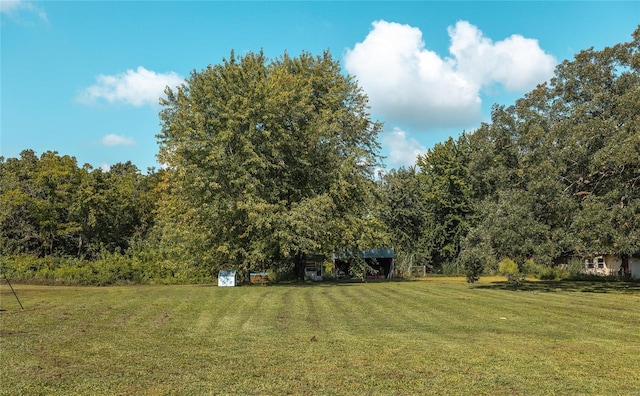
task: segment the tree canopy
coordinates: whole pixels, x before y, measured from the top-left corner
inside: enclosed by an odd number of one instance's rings
[[[369,117],[367,98],[352,76],[345,75],[328,51],[316,57],[308,53],[269,60],[261,52],[235,56],[191,74],[180,88],[167,89],[160,114],[159,154],[163,170],[142,175],[132,163],[115,164],[109,171],[78,165],[75,158],[48,151],[38,156],[31,150],[22,151],[20,158],[0,158],[0,255],[67,256],[82,260],[96,260],[105,252],[146,263],[136,273],[147,271],[177,279],[209,279],[221,268],[235,268],[246,276],[252,271],[300,272],[303,255],[354,254],[360,249],[394,246],[399,269],[422,265],[434,272],[463,273],[473,282],[483,273],[499,271],[499,262],[514,262],[521,273],[528,266],[553,267],[573,256],[609,254],[628,256],[640,253],[640,25],[631,41],[600,50],[588,49],[559,64],[552,80],[543,83],[510,106],[493,106],[490,122],[432,147],[412,167],[391,170],[378,179],[374,174],[380,167],[378,136],[383,126]]]
[[[596,51],[591,48],[580,52],[573,61],[565,61],[557,67],[555,77],[530,92],[512,106],[493,108],[491,124],[484,125],[470,136],[472,151],[469,167],[469,177],[476,195],[476,209],[479,215],[474,238],[481,237],[468,249],[477,249],[478,243],[487,246],[490,257],[483,258],[494,263],[507,256],[520,261],[534,259],[548,265],[572,255],[620,254],[631,255],[640,251],[640,100],[640,28],[633,34],[633,41]]]
[[[31,150],[24,150],[18,158],[0,159],[0,255],[33,254],[38,256],[57,255],[85,258],[94,258],[104,249],[110,252],[124,252],[129,248],[134,238],[144,238],[153,225],[153,213],[156,203],[154,192],[158,177],[154,171],[144,176],[131,162],[114,164],[107,172],[87,166],[79,167],[75,158],[49,151],[39,157]]]
[[[192,72],[185,84],[175,90],[166,89],[167,99],[162,101],[159,159],[169,167],[166,189],[160,210],[164,239],[169,246],[179,242],[182,250],[173,257],[179,260],[186,251],[199,259],[194,264],[214,268],[221,265],[234,267],[244,272],[275,267],[285,259],[301,253],[330,253],[339,247],[354,248],[368,242],[364,240],[371,235],[367,213],[374,188],[373,171],[378,164],[377,137],[382,125],[369,119],[366,97],[352,78],[341,73],[339,65],[328,52],[315,57],[305,52],[294,58],[286,55],[270,62],[261,52],[237,56],[233,53],[220,64]]]
[[[417,160],[416,169],[388,173],[385,185],[390,194],[385,195],[385,218],[390,220],[395,245],[411,250],[436,272],[465,267],[472,281],[483,271],[495,271],[501,259],[511,258],[521,266],[528,260],[550,267],[574,255],[618,254],[631,255],[640,251],[640,91],[640,27],[633,35],[633,41],[601,50],[587,49],[558,65],[554,78],[536,88],[510,106],[493,106],[490,121],[472,132],[436,145]]]

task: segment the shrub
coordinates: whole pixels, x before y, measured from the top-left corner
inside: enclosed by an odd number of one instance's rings
[[[531,258],[526,260],[523,264],[522,268],[522,272],[530,276],[539,277],[539,274],[543,271],[545,267],[544,266],[537,263],[532,259]]]
[[[465,275],[465,268],[462,267],[459,262],[455,261],[453,262],[447,262],[443,264],[442,269],[442,273],[447,276],[456,276]]]
[[[584,269],[584,263],[581,259],[572,258],[567,265],[568,278],[569,277],[576,276],[582,273]]]
[[[505,276],[511,274],[515,274],[519,273],[519,269],[517,265],[513,260],[509,258],[506,258],[501,261],[500,261],[498,266],[500,274]]]
[[[562,277],[561,273],[562,271],[555,268],[549,267],[545,267],[547,268],[540,268],[538,272],[535,274],[538,279],[543,280],[554,280],[561,279]]]
[[[102,252],[96,260],[86,260],[74,257],[56,256],[38,257],[34,255],[3,256],[1,260],[2,272],[12,281],[35,284],[64,285],[92,285],[101,286],[117,284],[152,284],[203,283],[213,282],[213,277],[208,269],[202,266],[176,265],[172,266],[162,261],[143,260],[139,257],[117,253]]]
[[[406,252],[403,250],[398,249],[395,253],[395,273],[397,277],[406,278],[413,278],[412,268],[415,264],[415,253],[410,252]]]
[[[507,278],[507,283],[515,288],[522,284],[524,281],[526,274],[520,271],[519,267],[513,260],[509,258],[504,258],[498,265],[498,269],[499,273]]]

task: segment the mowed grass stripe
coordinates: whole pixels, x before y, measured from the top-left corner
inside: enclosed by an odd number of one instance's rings
[[[556,359],[554,343],[557,338],[567,338],[584,345],[585,341],[584,328],[586,319],[593,317],[609,317],[608,311],[592,305],[583,298],[576,298],[576,293],[566,295],[556,294],[547,298],[529,293],[495,291],[470,288],[462,291],[457,287],[452,295],[441,291],[449,289],[445,284],[435,286],[441,290],[439,298],[434,298],[435,294],[431,294],[429,300],[423,302],[428,306],[427,315],[436,322],[443,324],[443,331],[437,333],[438,339],[429,338],[429,334],[423,334],[430,339],[428,343],[435,348],[440,348],[451,359],[455,359],[456,351],[464,351],[467,346],[482,350],[487,354],[474,357],[473,351],[467,349],[468,354],[461,355],[471,366],[486,360],[486,365],[499,367],[506,364],[507,368],[518,368],[521,373],[513,372],[513,376],[528,375],[521,372],[523,368],[539,367],[539,362],[545,362],[545,366],[538,370],[529,370],[533,373],[551,373],[548,363],[563,366],[564,379],[567,373],[565,365],[567,356],[560,356]],[[580,371],[589,369],[583,356],[592,354],[582,349],[576,355],[571,354],[571,361],[578,370],[572,372],[577,378]],[[632,309],[628,316],[616,318],[618,324],[633,321],[637,314]],[[412,297],[427,294],[418,289],[413,288],[407,293],[407,289],[401,289],[399,294],[403,293]],[[514,349],[528,347],[531,354],[522,356],[511,353],[510,345]],[[597,326],[588,325],[592,329],[599,326],[611,328],[614,324],[604,320],[596,320]],[[602,334],[596,334],[594,338],[602,344]],[[598,354],[594,354],[589,363],[597,362],[602,359],[593,359]],[[452,343],[442,342],[445,338],[454,338]],[[587,335],[587,343],[591,345],[590,338],[594,331]],[[447,315],[447,308],[455,306],[455,313],[451,309]],[[416,301],[416,298],[405,298],[404,301]],[[450,345],[454,345],[454,351],[448,351]],[[545,375],[533,376],[543,380]],[[456,299],[465,303],[455,304]]]
[[[92,288],[39,287],[16,285],[26,309],[22,312],[9,291],[0,286],[0,352],[0,394],[84,394],[101,395],[124,394],[444,394],[592,394],[605,395],[632,394],[640,388],[640,335],[637,330],[640,317],[639,293],[612,289],[607,293],[583,293],[572,287],[546,292],[504,290],[489,283],[469,285],[460,280],[442,279],[413,282],[375,282],[363,284],[310,284],[220,288],[213,286],[163,286]]]
[[[531,325],[539,332],[548,326],[548,331],[557,333],[559,331],[569,336],[579,336],[582,329],[579,319],[586,317],[599,318],[597,322],[612,330],[611,323],[608,318],[612,318],[614,323],[637,322],[639,312],[626,308],[622,308],[620,296],[609,295],[599,298],[604,307],[599,304],[594,305],[590,303],[591,296],[584,293],[544,293],[516,292],[497,290],[484,290],[471,287],[461,293],[460,289],[447,284],[438,285],[441,291],[439,299],[433,294],[427,294],[420,288],[429,287],[430,282],[423,282],[422,286],[410,289],[398,288],[398,294],[409,306],[413,301],[425,307],[425,314],[434,316],[435,322],[445,324],[449,327],[458,325],[471,326],[476,322],[481,322],[480,327],[492,329],[491,323],[498,325],[495,330],[501,329],[506,322],[501,322],[497,319],[512,321],[516,320],[528,324],[520,329],[526,334]],[[451,293],[442,293],[449,289]],[[411,308],[408,312],[417,312]],[[427,299],[420,298],[428,295]]]

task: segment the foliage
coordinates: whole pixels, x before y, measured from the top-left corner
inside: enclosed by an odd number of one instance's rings
[[[465,276],[466,274],[465,269],[458,260],[456,260],[450,263],[445,263],[442,268],[442,274],[446,276]]]
[[[223,266],[235,268],[246,277],[250,271],[279,267],[289,258],[305,253],[329,254],[339,248],[369,247],[379,239],[376,228],[380,229],[371,210],[375,205],[373,171],[377,163],[377,135],[381,126],[369,120],[366,97],[352,78],[341,74],[339,65],[328,52],[316,58],[305,52],[295,59],[286,54],[278,60],[268,61],[261,52],[237,56],[233,53],[222,63],[191,74],[184,85],[174,91],[169,89],[160,114],[163,130],[158,136],[160,147],[159,159],[170,168],[163,183],[163,195],[158,216],[160,240],[169,260],[182,261],[198,257],[197,265],[213,269]]]
[[[192,283],[210,283],[214,279],[210,274],[187,267],[177,270],[152,261],[146,261],[135,255],[115,253],[110,253],[105,250],[99,254],[98,258],[92,260],[82,259],[75,257],[53,256],[40,257],[32,255],[15,255],[7,257],[3,257],[0,263],[2,270],[13,282],[48,285],[88,285],[99,286],[133,284],[169,284]]]
[[[550,269],[557,260],[572,256],[609,253],[635,254],[640,244],[639,228],[640,176],[640,127],[638,115],[640,99],[640,27],[634,34],[634,40],[599,51],[591,49],[580,52],[573,61],[565,61],[557,68],[555,77],[547,83],[542,84],[509,107],[497,106],[493,108],[491,121],[469,135],[471,150],[468,176],[479,222],[474,226],[487,248],[481,253],[470,243],[465,244],[467,249],[476,250],[460,254],[460,258],[482,256],[486,263],[501,257],[511,257],[520,263],[530,258]]]
[[[526,273],[522,272],[516,262],[509,258],[505,258],[499,262],[498,267],[499,273],[507,278],[507,283],[512,287],[516,288],[522,284],[525,279]]]
[[[398,273],[408,273],[413,266],[425,266],[432,272],[465,273],[469,282],[499,271],[499,260],[507,256],[523,266],[520,271],[544,279],[566,279],[578,271],[563,265],[569,258],[605,254],[636,255],[640,242],[640,25],[630,41],[599,50],[587,49],[557,66],[555,76],[509,106],[494,105],[490,121],[473,131],[437,144],[418,158],[415,166],[391,170],[375,181],[374,172],[379,165],[377,138],[382,125],[369,119],[367,98],[351,76],[344,75],[329,53],[267,60],[261,52],[235,56],[191,74],[182,87],[168,91],[162,102],[159,158],[167,169],[143,174],[130,162],[113,165],[109,171],[78,165],[75,158],[48,151],[39,156],[27,149],[17,158],[0,158],[0,255],[21,264],[25,256],[43,273],[19,272],[35,282],[72,282],[92,284],[205,281],[212,279],[220,268],[236,268],[245,279],[251,271],[270,271],[279,279],[302,275],[304,254],[319,254],[329,257],[333,252],[385,246],[394,246]],[[357,262],[353,266],[362,276],[368,269]]]
[[[380,215],[381,220],[391,233],[391,242],[395,249],[396,261],[396,267],[400,273],[408,274],[412,266],[431,266],[431,257],[424,241],[424,235],[427,228],[425,213],[427,213],[424,197],[424,187],[418,179],[416,167],[393,169],[385,174],[379,184],[383,204]]]
[[[558,280],[569,279],[578,274],[583,270],[584,264],[581,260],[571,259],[568,264],[556,264],[551,266],[539,264],[530,259],[523,264],[523,272],[528,275],[535,277],[541,280]]]
[[[493,272],[500,257],[510,257],[521,263],[531,258],[549,274],[561,275],[562,270],[555,265],[570,256],[608,253],[635,254],[640,244],[639,205],[640,199],[640,133],[637,115],[640,110],[639,28],[632,41],[598,51],[591,49],[580,52],[573,61],[565,61],[557,67],[555,77],[530,92],[511,106],[493,106],[490,122],[472,132],[436,145],[417,160],[416,167],[388,173],[382,186],[386,199],[385,220],[390,226],[395,245],[413,254],[417,261],[424,262],[432,269],[465,267],[470,281],[474,281],[483,272]]]
[[[424,155],[418,157],[415,167],[393,170],[385,175],[381,186],[385,204],[381,218],[390,229],[394,246],[401,252],[400,259],[409,258],[412,266],[426,266],[433,272],[442,272],[444,266],[455,269],[461,243],[474,221],[474,213],[467,166],[470,150],[467,138],[465,134],[456,141],[451,138],[442,144],[437,144]]]
[[[440,271],[444,264],[452,264],[459,254],[461,242],[468,232],[474,221],[471,197],[472,193],[468,179],[468,172],[467,165],[469,161],[470,148],[465,133],[456,142],[451,137],[445,143],[437,144],[424,155],[418,157],[417,164],[421,171],[417,174],[417,179],[421,186],[423,205],[423,219],[424,227],[421,241],[429,253],[431,260],[430,266]]]
[[[396,274],[397,277],[406,279],[412,277],[412,268],[416,267],[415,262],[416,264],[415,254],[410,252],[406,252],[402,250],[398,250],[396,247],[395,253],[394,262]]]
[[[520,271],[517,264],[513,260],[509,258],[504,258],[506,259],[501,260],[499,264],[499,273],[504,276],[513,275],[518,274]]]
[[[142,175],[131,162],[114,164],[108,172],[85,165],[79,169],[75,158],[59,155],[55,152],[45,152],[39,157],[31,150],[24,150],[18,158],[0,159],[0,255],[31,254],[41,257],[52,255],[94,259],[103,250],[120,253],[128,249],[134,238],[144,238],[153,223],[153,213],[156,204],[153,192],[159,176],[152,169],[148,175]]]
[[[573,259],[569,260],[569,261],[566,267],[567,270],[570,277],[571,276],[578,275],[584,271],[584,263],[582,260],[573,258]]]
[[[489,246],[484,235],[480,234],[476,229],[471,229],[469,233],[462,242],[461,247],[461,251],[456,261],[459,267],[464,268],[466,276],[467,282],[472,283],[478,281],[483,272],[491,263],[492,259]]]

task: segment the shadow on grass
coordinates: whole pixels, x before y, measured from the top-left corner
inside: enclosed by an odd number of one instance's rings
[[[596,293],[640,293],[640,282],[632,281],[605,281],[583,280],[559,280],[555,281],[526,281],[516,287],[507,283],[506,281],[498,282],[493,282],[490,284],[473,286],[473,288],[482,289],[523,291],[544,292],[573,292]]]

